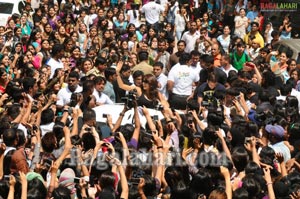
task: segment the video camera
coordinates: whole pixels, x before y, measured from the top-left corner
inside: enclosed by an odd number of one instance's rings
[[[138,90],[134,89],[130,91],[129,91],[127,95],[126,96],[121,98],[121,99],[125,104],[128,109],[134,108],[136,99],[137,91]]]

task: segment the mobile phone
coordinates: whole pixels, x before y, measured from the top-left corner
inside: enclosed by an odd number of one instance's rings
[[[5,181],[9,181],[10,179],[10,175],[4,175],[4,179]]]
[[[103,114],[102,116],[103,118],[107,118],[107,114]]]
[[[154,115],[150,117],[155,121],[158,121],[158,115]]]
[[[87,131],[91,131],[91,127],[87,127],[83,130]]]
[[[245,137],[245,141],[244,142],[245,144],[250,142],[251,141],[251,137]]]
[[[108,147],[108,142],[107,144],[106,142],[102,144],[103,145],[101,146]]]
[[[249,62],[248,62],[245,64],[247,67],[254,68],[254,65]]]
[[[204,38],[205,37],[201,35],[200,38],[200,40],[203,40]]]
[[[33,131],[37,131],[38,129],[36,125],[33,125],[32,127]]]
[[[80,180],[80,178],[79,177],[75,177],[74,179],[74,183],[79,184]]]
[[[151,131],[143,133],[146,135],[144,136],[150,139],[153,140],[153,136]]]

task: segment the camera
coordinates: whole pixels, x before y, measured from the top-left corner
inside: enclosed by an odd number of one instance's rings
[[[69,106],[71,107],[75,107],[77,105],[80,98],[80,95],[82,94],[78,93],[72,93],[70,100]]]
[[[128,109],[130,109],[134,107],[135,105],[135,103],[137,91],[136,89],[131,90],[133,91],[129,91],[129,92],[126,96],[121,98],[121,99],[125,104]]]
[[[273,113],[269,110],[267,111],[265,111],[260,113],[256,113],[254,117],[256,121],[258,121],[261,125],[265,125],[272,124],[276,122],[276,118],[275,118]]]
[[[91,131],[91,127],[87,127],[83,130],[87,131]]]
[[[206,92],[203,97],[203,101],[201,102],[201,106],[208,108],[206,107],[218,107],[220,104],[219,100],[215,97],[213,92]]]
[[[158,121],[159,120],[158,115],[154,115],[150,117],[152,118],[151,119],[155,121]]]
[[[107,118],[107,114],[102,114],[103,119],[104,118]]]
[[[245,137],[245,141],[244,142],[245,144],[251,142],[251,137]]]
[[[164,107],[160,104],[158,104],[155,109],[159,111],[165,110],[164,109]]]

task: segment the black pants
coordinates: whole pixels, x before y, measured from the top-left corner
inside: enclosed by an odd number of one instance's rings
[[[181,110],[185,110],[187,105],[187,97],[188,99],[189,95],[183,95],[171,94],[169,97],[169,103],[171,107],[172,108]]]

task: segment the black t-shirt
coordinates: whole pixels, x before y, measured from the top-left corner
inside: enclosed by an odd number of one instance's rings
[[[213,71],[217,78],[217,80],[219,83],[224,85],[227,81],[227,77],[226,73],[219,68],[218,67],[214,67]],[[200,82],[207,82],[209,71],[206,69],[202,69],[200,72]]]
[[[202,97],[203,99],[208,98],[211,96],[214,96],[215,91],[221,91],[226,92],[226,89],[222,84],[218,83],[217,84],[215,88],[213,89],[211,89],[208,85],[208,83],[204,83],[199,87],[198,87],[197,91],[197,95],[198,97]]]
[[[215,31],[212,35],[210,32],[209,36],[212,38],[216,38],[218,35],[218,31],[219,27],[217,23],[215,22],[214,22],[210,25],[210,29],[212,30],[215,29]]]
[[[121,98],[124,97],[125,97],[126,93],[126,91],[120,88],[116,80],[115,82],[114,80],[113,85],[114,91],[116,95],[116,101],[117,103],[121,103],[122,102]],[[123,83],[127,85],[131,85],[131,84],[128,79],[122,77]]]

